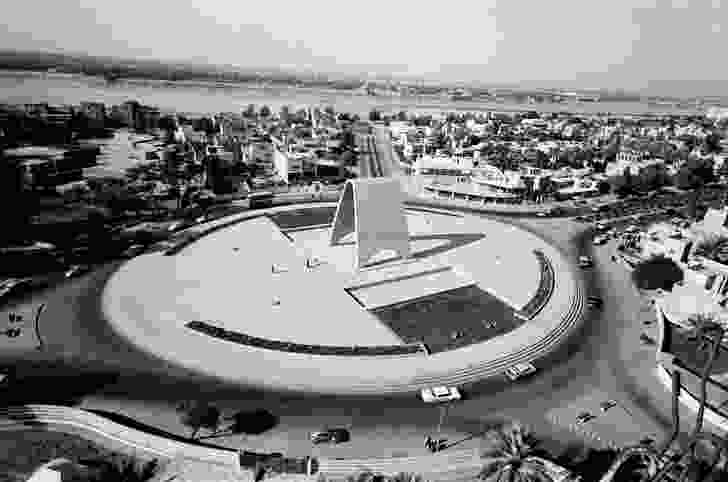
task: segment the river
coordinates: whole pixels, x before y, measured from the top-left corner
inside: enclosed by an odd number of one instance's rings
[[[365,116],[374,108],[385,112],[397,112],[401,110],[419,113],[433,113],[453,111],[485,111],[534,110],[548,112],[635,114],[691,114],[704,113],[701,109],[650,105],[638,102],[608,102],[519,104],[514,102],[454,101],[431,97],[378,97],[359,95],[352,93],[281,87],[258,88],[230,85],[224,86],[133,80],[124,80],[111,84],[100,78],[75,75],[0,71],[0,103],[17,104],[31,103],[68,104],[79,104],[83,101],[97,101],[110,105],[119,104],[129,100],[137,100],[143,104],[157,106],[163,111],[193,114],[212,114],[220,112],[240,112],[250,104],[267,105],[276,112],[285,104],[294,108],[309,106],[333,106],[337,111],[355,113]]]

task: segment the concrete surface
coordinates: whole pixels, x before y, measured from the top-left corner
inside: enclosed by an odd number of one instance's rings
[[[486,233],[484,239],[436,254],[437,259],[470,275],[484,289],[516,306],[525,304],[538,285],[534,249],[541,249],[554,265],[557,278],[551,301],[535,319],[500,337],[481,343],[427,357],[415,356],[393,360],[369,357],[310,356],[252,348],[212,338],[185,329],[184,324],[193,320],[220,320],[228,327],[256,336],[281,338],[292,333],[298,342],[363,344],[376,338],[369,331],[379,326],[342,289],[342,284],[325,269],[306,270],[302,257],[263,217],[211,233],[172,257],[157,253],[140,256],[123,265],[108,282],[102,298],[103,311],[114,330],[140,349],[184,368],[246,385],[327,393],[412,392],[468,367],[493,365],[494,374],[504,370],[497,365],[506,357],[521,356],[538,357],[540,352],[527,351],[536,344],[562,329],[562,316],[572,308],[575,286],[568,263],[559,252],[534,234],[487,219],[473,216],[458,217],[428,214],[433,231],[445,234]],[[289,271],[279,275],[271,272],[271,265],[282,262]],[[386,329],[375,340],[391,340],[392,333]],[[241,372],[240,366],[257,366],[254,372]],[[559,341],[555,338],[545,349],[553,347]],[[333,338],[335,331],[347,337]],[[280,300],[277,307],[270,300]]]

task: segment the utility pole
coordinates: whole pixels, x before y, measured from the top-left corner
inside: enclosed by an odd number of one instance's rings
[[[443,404],[439,406],[439,419],[437,429],[438,436],[441,432],[442,426],[444,423],[446,417],[449,404]]]

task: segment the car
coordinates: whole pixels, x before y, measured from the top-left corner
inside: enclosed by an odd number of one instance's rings
[[[325,429],[321,431],[310,433],[309,438],[313,444],[330,443],[334,443],[336,444],[350,441],[350,434],[348,430],[343,428],[335,428],[333,429]]]
[[[536,372],[536,369],[534,365],[530,363],[519,363],[508,368],[505,373],[506,377],[511,381],[515,381]]]
[[[645,345],[646,345],[650,346],[655,344],[655,342],[650,336],[643,332],[640,336],[640,341]]]
[[[448,387],[440,386],[438,387],[426,388],[422,389],[420,393],[422,400],[426,403],[432,403],[449,402],[459,400],[462,398],[460,391],[457,387]]]
[[[614,400],[608,400],[606,401],[605,401],[600,404],[600,408],[602,412],[606,412],[617,405],[617,402]]]
[[[583,256],[579,256],[578,263],[580,268],[588,268],[593,266],[593,262],[592,258],[588,256],[582,255]]]
[[[82,275],[90,271],[91,269],[90,265],[86,265],[80,264],[82,265],[72,265],[68,268],[64,274],[64,278],[68,279]]]
[[[548,213],[543,211],[541,211],[536,214],[539,217],[547,217],[548,215]]]
[[[604,236],[596,236],[593,240],[593,244],[597,246],[606,244],[607,240],[608,239]]]
[[[135,244],[126,249],[122,254],[122,257],[129,258],[133,258],[143,253],[146,248],[144,245],[136,244]]]
[[[576,423],[577,425],[581,425],[586,423],[596,418],[597,417],[589,412],[581,412],[576,418]]]
[[[600,298],[596,296],[588,296],[587,299],[587,304],[590,308],[594,308],[599,309],[603,306],[603,300]]]

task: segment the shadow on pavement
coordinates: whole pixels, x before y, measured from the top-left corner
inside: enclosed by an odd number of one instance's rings
[[[90,409],[84,409],[87,411],[106,418],[114,422],[132,429],[147,433],[153,435],[170,439],[175,441],[202,446],[206,447],[227,450],[231,449],[228,447],[224,447],[213,444],[201,442],[200,439],[205,438],[210,438],[215,436],[201,437],[196,439],[192,439],[171,433],[149,425],[140,422],[130,417],[114,412],[104,410]]]
[[[79,404],[85,396],[97,392],[106,386],[114,384],[118,379],[118,374],[114,373],[79,374],[64,373],[57,369],[43,369],[44,374],[39,376],[33,375],[32,370],[22,369],[16,371],[14,379],[2,395],[1,405],[47,404],[73,406]],[[54,370],[56,374],[51,374]]]

